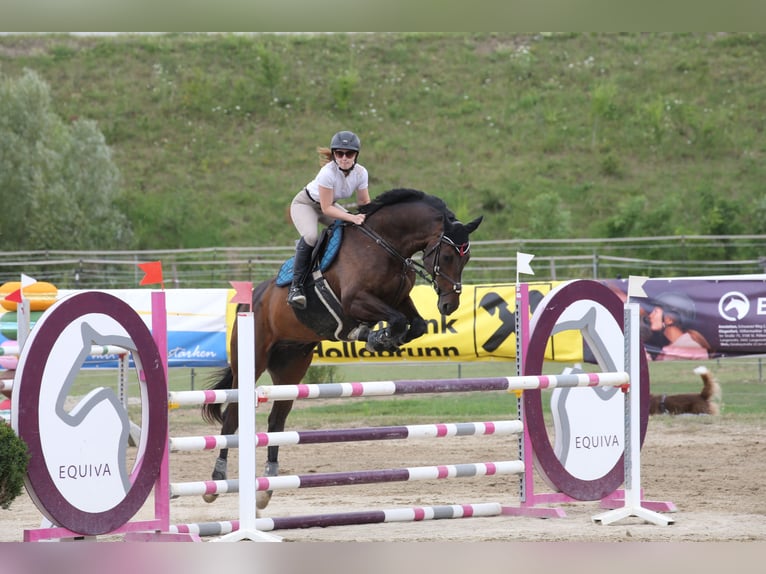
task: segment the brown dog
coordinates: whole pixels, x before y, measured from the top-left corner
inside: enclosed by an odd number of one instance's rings
[[[650,395],[650,406],[649,415],[660,414],[706,414],[715,415],[719,414],[719,403],[721,396],[721,391],[718,383],[711,372],[705,366],[700,366],[694,369],[695,374],[700,375],[703,381],[702,391],[698,394],[693,393],[668,395]]]

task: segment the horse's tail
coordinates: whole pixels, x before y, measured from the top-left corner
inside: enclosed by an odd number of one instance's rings
[[[207,388],[214,390],[220,390],[231,389],[233,385],[233,373],[231,367],[229,366],[218,371],[210,377],[211,383]],[[220,403],[210,403],[202,405],[202,417],[206,422],[211,423],[217,422],[222,424],[223,420],[223,415]]]
[[[230,365],[218,371],[217,371],[210,376],[210,382],[207,388],[213,390],[223,390],[232,389],[234,380],[233,372]],[[209,423],[223,423],[223,412],[222,405],[218,403],[203,404],[201,411],[203,420]],[[259,310],[259,304],[266,289],[273,280],[264,281],[257,285],[253,292],[252,299],[252,308],[256,314]],[[239,304],[236,311],[240,311],[246,308],[243,304]]]

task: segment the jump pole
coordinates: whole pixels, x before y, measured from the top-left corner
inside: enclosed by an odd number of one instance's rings
[[[265,518],[258,518],[255,523],[259,531],[288,530],[304,528],[339,526],[400,522],[415,522],[431,520],[498,516],[502,514],[502,507],[498,502],[468,504],[431,506],[360,511],[298,516]],[[171,532],[195,535],[200,537],[224,535],[238,530],[240,526],[239,520],[171,525]]]
[[[639,307],[638,303],[628,302],[625,307],[624,323],[625,327],[625,359],[631,382],[627,388],[625,400],[625,445],[624,463],[625,487],[624,506],[592,517],[593,521],[599,524],[606,525],[628,517],[637,517],[654,524],[663,526],[675,523],[673,519],[643,507],[641,503],[640,468],[640,370]]]
[[[256,424],[255,359],[252,351],[255,347],[254,315],[250,312],[237,312],[237,324],[239,340],[238,350],[239,378],[239,399],[238,404],[239,424],[244,429],[251,429],[239,434],[239,479],[240,483],[239,504],[240,528],[217,539],[217,541],[231,541],[235,542],[244,540],[268,542],[280,542],[281,537],[263,532],[256,528],[256,440],[255,436]]]
[[[536,494],[534,488],[534,480],[533,447],[525,418],[523,396],[521,392],[516,392],[517,408],[518,416],[523,425],[523,432],[519,438],[519,456],[521,460],[527,461],[529,456],[530,463],[525,465],[525,471],[520,475],[519,488],[520,503],[518,507],[507,506],[503,508],[503,515],[528,516],[542,518],[561,518],[566,516],[565,510],[558,507],[538,507],[539,503],[570,501],[570,498],[560,493],[548,494]],[[516,325],[516,375],[524,374],[524,369],[529,339],[529,283],[519,283],[517,275],[516,290],[516,311],[515,315]]]

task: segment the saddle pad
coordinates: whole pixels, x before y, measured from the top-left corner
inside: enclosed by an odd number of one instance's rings
[[[330,227],[325,229],[318,243],[321,251],[321,257],[319,261],[319,269],[323,272],[327,269],[334,260],[338,253],[342,239],[342,235],[343,224],[337,219]],[[294,256],[283,263],[276,278],[276,282],[277,286],[285,286],[291,283],[293,275],[293,270]],[[315,251],[313,256],[314,262],[319,254]],[[315,268],[314,264],[311,271]]]

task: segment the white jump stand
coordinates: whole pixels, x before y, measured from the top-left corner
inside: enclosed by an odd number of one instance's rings
[[[262,542],[282,542],[281,537],[256,529],[256,424],[255,409],[256,405],[254,352],[254,318],[252,312],[239,312],[237,320],[238,335],[239,395],[238,406],[240,431],[239,442],[240,459],[239,466],[239,506],[240,528],[215,540],[217,542],[257,541]]]
[[[638,304],[629,302],[625,307],[624,331],[626,335],[626,362],[629,366],[630,384],[626,393],[625,404],[625,450],[624,454],[625,472],[625,487],[624,506],[593,516],[592,520],[599,524],[606,525],[630,517],[636,517],[657,525],[665,526],[674,523],[673,519],[641,506],[640,465],[640,347],[638,323],[639,319]]]

